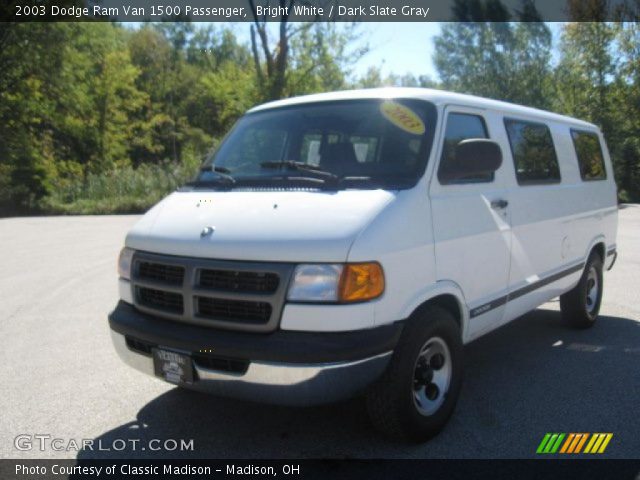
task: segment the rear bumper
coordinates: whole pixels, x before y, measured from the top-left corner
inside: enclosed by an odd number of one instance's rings
[[[321,333],[278,331],[268,334],[223,331],[162,320],[139,312],[122,301],[109,317],[112,340],[117,353],[124,362],[143,373],[154,375],[154,364],[149,350],[158,346],[194,356],[194,382],[185,387],[222,396],[286,405],[311,405],[335,402],[356,395],[379,377],[387,366],[402,329],[402,322],[372,329],[337,333]],[[209,359],[222,359],[247,365],[242,372],[210,368],[211,362],[200,362]]]

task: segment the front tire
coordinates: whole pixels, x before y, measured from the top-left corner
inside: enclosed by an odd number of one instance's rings
[[[599,253],[593,252],[590,256],[587,262],[581,278],[577,285],[572,290],[560,296],[560,303],[563,320],[570,326],[583,329],[592,327],[595,324],[600,308],[603,290],[603,264]]]
[[[453,316],[446,310],[436,306],[429,306],[411,318],[407,323],[387,369],[383,375],[372,387],[367,395],[367,408],[372,422],[377,429],[394,438],[407,441],[422,442],[431,438],[441,431],[453,412],[461,387],[463,371],[463,348],[460,329]]]

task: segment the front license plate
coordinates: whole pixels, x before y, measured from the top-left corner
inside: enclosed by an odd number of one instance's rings
[[[192,359],[187,355],[167,350],[159,349],[153,349],[153,354],[155,375],[160,377],[171,383],[178,384],[185,384],[193,383],[193,372]]]

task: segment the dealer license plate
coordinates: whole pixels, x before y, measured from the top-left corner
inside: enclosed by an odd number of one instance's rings
[[[171,351],[158,348],[153,350],[153,355],[155,375],[158,376],[171,383],[178,384],[186,384],[193,383],[193,368],[191,356]]]

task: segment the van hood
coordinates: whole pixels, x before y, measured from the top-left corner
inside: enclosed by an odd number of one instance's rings
[[[396,193],[384,190],[348,190],[333,192],[303,191],[235,191],[221,192],[175,192],[151,209],[132,229],[127,236],[126,245],[130,248],[163,254],[233,260],[303,262],[345,262],[351,245],[361,231],[388,205],[395,199]]]

